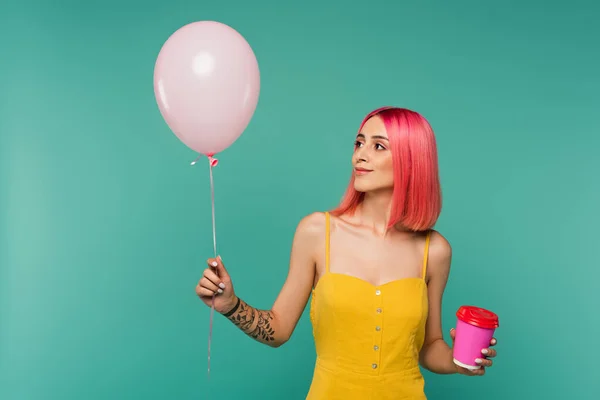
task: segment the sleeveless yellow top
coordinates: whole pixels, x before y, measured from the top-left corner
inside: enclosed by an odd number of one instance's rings
[[[386,400],[397,399],[426,400],[423,377],[419,365],[419,353],[423,345],[428,308],[427,286],[425,282],[430,232],[427,233],[421,277],[402,278],[377,286],[359,278],[329,271],[330,249],[330,215],[326,212],[326,270],[313,289],[310,307],[310,314],[317,355],[312,383],[306,400]]]

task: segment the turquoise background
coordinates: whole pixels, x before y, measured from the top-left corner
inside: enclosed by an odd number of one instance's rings
[[[413,108],[428,118],[437,133],[445,209],[437,226],[455,249],[452,272],[444,300],[444,331],[453,326],[455,309],[466,302],[490,308],[500,313],[498,359],[485,377],[439,376],[425,372],[429,399],[596,399],[600,397],[597,339],[600,335],[597,249],[600,195],[598,179],[600,60],[598,49],[600,5],[591,1],[391,1],[367,2],[189,1],[43,1],[3,2],[0,13],[1,75],[0,114],[0,398],[4,400],[55,399],[303,399],[311,380],[314,355],[310,324],[306,312],[289,343],[275,350],[248,339],[224,318],[215,319],[211,380],[206,379],[209,310],[195,297],[194,288],[212,251],[209,179],[207,165],[189,166],[196,155],[176,139],[159,115],[152,88],[153,65],[162,43],[179,27],[195,20],[219,20],[244,34],[259,59],[262,81],[260,103],[246,133],[222,155],[215,171],[218,246],[240,296],[256,307],[269,308],[285,279],[293,230],[302,215],[335,206],[346,187],[354,134],[364,114],[377,107],[390,104]]]

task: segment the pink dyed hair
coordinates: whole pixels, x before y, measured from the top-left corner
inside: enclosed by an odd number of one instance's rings
[[[404,108],[390,107],[382,107],[371,112],[364,118],[360,126],[359,131],[370,118],[377,116],[381,118],[385,125],[390,144],[393,162],[394,184],[391,214],[388,223],[389,228],[399,224],[405,228],[414,231],[423,231],[433,228],[441,212],[442,202],[441,186],[439,177],[437,147],[433,130],[427,120],[418,113]],[[349,185],[341,202],[338,207],[331,211],[331,215],[353,214],[363,200],[365,194],[354,189],[354,176],[352,176]]]

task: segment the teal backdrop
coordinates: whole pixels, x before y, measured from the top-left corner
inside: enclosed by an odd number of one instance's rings
[[[208,164],[189,165],[196,156],[171,133],[158,111],[152,88],[153,64],[164,41],[178,28],[195,20],[217,20],[236,28],[254,48],[262,72],[261,97],[254,117],[242,137],[221,155],[215,174],[218,249],[232,275],[237,293],[255,307],[270,308],[286,276],[291,241],[296,224],[305,214],[335,206],[346,188],[354,135],[363,115],[381,105],[405,106],[423,113],[437,133],[444,198],[444,210],[436,228],[450,240],[455,254],[444,302],[443,321],[445,333],[454,325],[454,312],[461,304],[477,304],[500,314],[498,358],[484,377],[440,376],[425,372],[427,396],[431,399],[600,399],[597,339],[600,335],[598,283],[599,124],[600,60],[598,49],[600,6],[590,1],[388,1],[368,2],[192,1],[6,1],[0,12],[1,64],[0,143],[0,398],[4,400],[131,399],[303,399],[309,387],[315,355],[307,311],[288,344],[275,350],[250,340],[221,316],[215,319],[212,375],[207,379],[207,346],[209,311],[195,296],[194,289],[212,249]]]

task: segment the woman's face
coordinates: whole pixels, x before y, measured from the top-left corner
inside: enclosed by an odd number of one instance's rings
[[[385,190],[389,190],[393,188],[393,170],[392,155],[390,149],[387,133],[383,121],[377,116],[373,116],[364,124],[356,139],[355,150],[352,159],[352,163],[354,167],[354,189],[360,192],[365,192]]]

